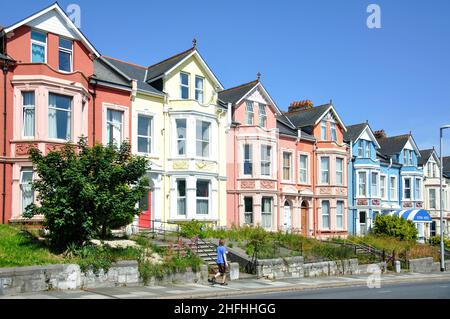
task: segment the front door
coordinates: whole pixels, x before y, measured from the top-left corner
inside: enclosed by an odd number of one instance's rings
[[[139,207],[141,211],[141,213],[139,216],[139,227],[142,228],[151,228],[151,217],[152,197],[152,192],[148,192],[139,203]]]
[[[287,232],[291,230],[291,206],[288,204],[290,203],[286,201],[285,203],[284,210],[284,231]]]
[[[366,211],[360,211],[359,214],[359,223],[360,235],[365,236],[367,233],[367,215]]]
[[[304,207],[302,207],[301,210],[301,233],[303,236],[307,236],[307,220],[308,208]]]

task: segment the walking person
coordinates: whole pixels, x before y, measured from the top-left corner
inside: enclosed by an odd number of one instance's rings
[[[216,283],[216,279],[220,276],[222,276],[222,281],[221,285],[227,285],[226,280],[226,272],[229,267],[229,266],[226,255],[228,253],[225,246],[224,245],[225,243],[223,239],[219,239],[219,245],[217,249],[217,260],[216,260],[218,267],[218,271],[213,278],[208,280],[210,282],[214,284]]]

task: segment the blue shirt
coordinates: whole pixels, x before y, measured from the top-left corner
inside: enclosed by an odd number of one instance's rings
[[[218,246],[217,251],[217,263],[219,264],[223,264],[225,263],[224,258],[224,254],[226,254],[226,248],[223,246]]]

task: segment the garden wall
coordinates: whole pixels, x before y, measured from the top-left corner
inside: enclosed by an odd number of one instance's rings
[[[112,264],[107,273],[102,270],[96,275],[91,270],[86,273],[81,272],[79,265],[73,264],[67,264],[25,267],[4,268],[0,268],[0,295],[13,295],[30,292],[36,292],[52,290],[71,290],[85,288],[93,288],[143,285],[139,273],[137,261],[121,261]],[[194,272],[188,268],[186,272],[166,275],[162,278],[152,278],[148,285],[154,285],[177,282],[184,283],[189,283],[206,282],[208,277],[208,267],[203,265],[200,272]],[[233,279],[237,279],[234,270]],[[237,276],[239,276],[239,269],[237,269]],[[239,267],[234,264],[234,268]]]
[[[300,256],[294,257],[273,259],[261,260],[258,261],[257,272],[258,277],[265,277],[270,279],[290,277],[296,278],[301,277],[334,276],[355,274],[359,273],[358,260],[354,259],[338,261],[328,261],[313,263],[304,263],[304,258]]]
[[[429,258],[424,258],[408,260],[408,267],[410,272],[421,273],[439,272],[440,270],[440,262],[434,262],[433,258],[431,257],[427,257]],[[445,267],[446,271],[450,271],[450,260],[446,260],[445,263]]]

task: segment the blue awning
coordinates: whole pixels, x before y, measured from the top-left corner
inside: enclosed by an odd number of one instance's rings
[[[427,211],[423,209],[419,209],[421,210],[402,210],[394,211],[388,214],[389,215],[393,215],[401,217],[410,220],[414,222],[422,222],[429,223],[433,222],[431,217]]]

